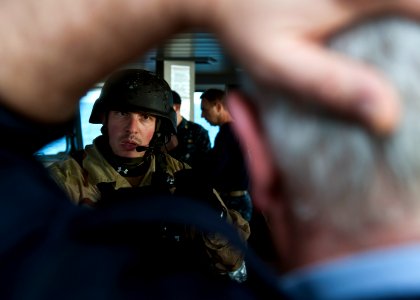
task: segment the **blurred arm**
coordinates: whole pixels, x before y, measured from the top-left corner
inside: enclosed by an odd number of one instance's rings
[[[208,1],[204,0],[60,0],[3,0],[0,5],[0,39],[2,43],[0,50],[0,102],[31,119],[46,123],[61,122],[72,117],[80,96],[90,87],[119,66],[132,60],[171,35],[186,29],[202,29],[214,32],[239,64],[257,80],[272,86],[282,86],[306,94],[317,95],[319,100],[340,110],[360,115],[363,120],[379,131],[386,131],[393,127],[397,119],[397,97],[385,80],[363,66],[351,64],[345,58],[329,52],[321,46],[321,42],[331,33],[365,16],[394,11],[420,17],[419,0],[390,1],[386,0],[357,1],[343,0],[318,0],[315,8],[311,0],[290,1],[268,0],[261,1],[221,0]]]

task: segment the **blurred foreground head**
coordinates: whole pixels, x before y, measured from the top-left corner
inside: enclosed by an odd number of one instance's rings
[[[342,239],[349,243],[362,245],[386,243],[404,236],[420,235],[420,54],[420,23],[388,18],[365,23],[341,33],[330,41],[330,47],[335,50],[379,69],[396,87],[403,101],[401,121],[394,135],[381,138],[373,135],[356,121],[337,115],[313,103],[303,103],[305,99],[297,99],[292,95],[280,95],[255,86],[249,90],[256,99],[255,104],[258,109],[261,125],[265,132],[265,141],[276,173],[275,192],[270,191],[277,199],[276,209],[269,209],[265,212],[275,224],[281,216],[279,209],[283,211],[283,225],[292,230],[293,240],[299,240],[295,233],[303,233],[301,239],[321,238],[326,236]],[[388,233],[399,236],[386,238]],[[399,230],[412,231],[403,233]]]

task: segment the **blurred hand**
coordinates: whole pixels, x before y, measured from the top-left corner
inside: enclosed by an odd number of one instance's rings
[[[392,12],[420,18],[420,0],[247,0],[148,0],[144,1],[126,0],[117,1],[109,0],[23,0],[19,1],[5,0],[0,3],[0,36],[2,43],[0,54],[2,65],[0,72],[0,102],[28,118],[45,123],[67,122],[73,116],[80,98],[89,88],[112,71],[126,63],[133,60],[175,33],[187,30],[207,30],[213,32],[237,61],[255,80],[268,86],[284,88],[313,97],[339,110],[357,115],[379,133],[387,132],[393,128],[398,119],[398,103],[396,94],[383,78],[368,68],[359,64],[352,63],[342,56],[327,51],[322,44],[329,35],[362,18]]]
[[[232,55],[253,79],[263,86],[279,88],[292,91],[294,95],[308,96],[324,103],[332,108],[361,119],[377,133],[381,134],[390,132],[397,123],[399,114],[398,95],[383,77],[374,70],[364,65],[354,62],[343,56],[328,50],[323,44],[328,37],[348,25],[363,18],[390,12],[408,14],[420,18],[420,0],[391,1],[383,0],[356,1],[344,0],[263,0],[256,5],[253,1],[241,1],[241,5],[234,1],[220,1],[215,26],[220,38]]]

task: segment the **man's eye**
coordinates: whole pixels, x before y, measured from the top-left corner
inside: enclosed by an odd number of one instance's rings
[[[128,112],[123,112],[121,111],[117,113],[121,116],[127,116],[128,114]]]

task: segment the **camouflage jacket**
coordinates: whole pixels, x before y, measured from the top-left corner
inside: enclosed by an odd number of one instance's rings
[[[103,183],[112,183],[115,189],[135,187],[128,180],[117,172],[106,160],[95,145],[90,145],[85,148],[83,159],[80,163],[73,158],[62,161],[56,162],[48,167],[51,176],[58,184],[70,197],[71,201],[79,205],[86,205],[94,207],[97,202],[101,200],[101,193],[98,188],[98,184]],[[208,254],[213,262],[214,266],[220,273],[233,271],[239,268],[243,261],[243,255],[232,248],[228,242],[221,237],[214,235],[209,236],[203,235],[203,240]],[[220,202],[227,212],[227,221],[235,226],[243,239],[247,240],[250,234],[249,224],[236,211],[228,210],[215,190],[213,190]],[[169,155],[165,154],[166,163],[168,172],[172,175],[179,171],[190,167],[173,158]],[[153,156],[148,169],[137,185],[138,187],[151,185],[152,181],[152,176],[156,169],[156,157]]]
[[[181,122],[177,127],[177,134],[178,146],[169,152],[169,154],[178,160],[189,164],[194,167],[195,164],[201,162],[202,156],[207,154],[211,147],[210,142],[208,131],[198,124],[187,120],[184,117]]]

